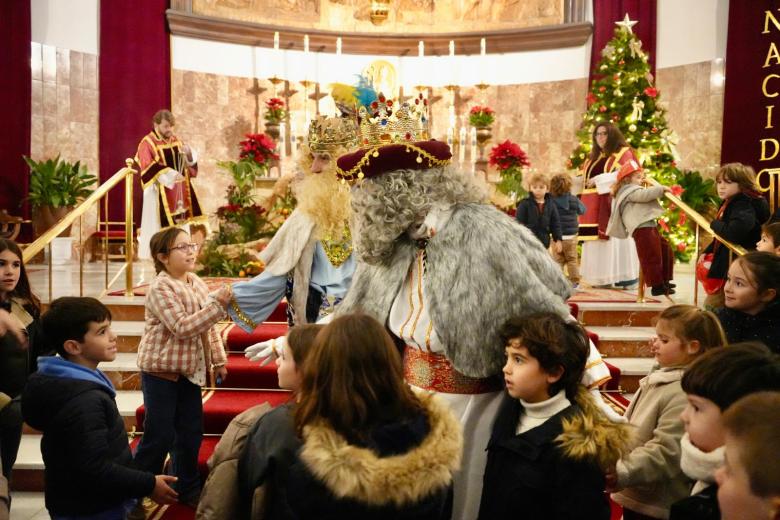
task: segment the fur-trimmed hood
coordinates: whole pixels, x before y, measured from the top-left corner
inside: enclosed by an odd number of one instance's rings
[[[598,464],[604,470],[611,468],[624,455],[630,451],[632,436],[631,430],[629,425],[611,421],[601,410],[594,400],[594,396],[586,390],[584,386],[580,386],[575,401],[580,411],[562,420],[563,432],[556,438],[556,442],[561,449],[565,457],[580,461],[592,461]]]
[[[323,423],[306,426],[303,433],[304,443],[300,453],[300,458],[311,473],[336,497],[350,499],[378,507],[391,505],[399,507],[419,502],[439,490],[451,484],[453,472],[459,469],[463,442],[461,426],[443,401],[434,395],[420,391],[417,395],[426,411],[429,427],[429,433],[420,444],[403,454],[381,457],[369,449],[350,445],[345,438]]]

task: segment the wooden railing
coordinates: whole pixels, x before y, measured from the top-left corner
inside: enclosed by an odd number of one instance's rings
[[[108,193],[114,188],[123,183],[125,190],[125,220],[124,224],[125,238],[125,264],[122,268],[125,272],[125,296],[132,296],[133,278],[133,175],[137,173],[132,167],[133,161],[127,158],[126,166],[118,171],[110,178],[96,188],[94,192],[57,223],[24,249],[23,254],[23,260],[26,264],[47,247],[49,256],[48,269],[48,289],[49,303],[52,299],[52,255],[51,246],[52,240],[78,220],[79,226],[79,294],[83,296],[84,290],[84,255],[83,216],[103,199],[107,207]],[[108,251],[104,250],[106,281],[106,290],[110,285],[108,278]],[[104,217],[107,221],[107,212]]]

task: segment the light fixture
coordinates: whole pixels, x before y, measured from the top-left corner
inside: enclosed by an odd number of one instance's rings
[[[389,13],[389,9],[391,0],[371,0],[370,18],[373,24],[379,25],[385,21],[388,17]]]

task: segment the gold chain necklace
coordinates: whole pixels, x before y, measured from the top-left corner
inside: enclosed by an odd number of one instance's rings
[[[335,238],[329,233],[321,239],[321,244],[330,263],[337,268],[341,266],[350,256],[353,250],[351,238],[351,233],[349,227],[345,226],[340,238]]]

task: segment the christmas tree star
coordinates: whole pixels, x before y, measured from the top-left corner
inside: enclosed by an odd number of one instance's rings
[[[632,27],[638,23],[638,21],[634,21],[630,19],[628,13],[626,13],[623,20],[615,23],[618,26],[622,28],[629,33],[633,33]]]

